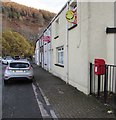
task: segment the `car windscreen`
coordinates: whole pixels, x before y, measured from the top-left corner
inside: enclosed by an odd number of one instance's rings
[[[14,63],[10,63],[10,67],[13,68],[28,68],[29,66],[29,64],[27,63],[16,62]]]

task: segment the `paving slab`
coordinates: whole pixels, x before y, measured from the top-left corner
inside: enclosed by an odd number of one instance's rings
[[[68,84],[67,85],[64,81],[57,77],[40,67],[35,64],[33,64],[34,70],[35,71],[34,74],[36,82],[38,83],[40,87],[43,91],[45,95],[48,99],[54,110],[58,118],[114,118],[114,119],[116,118],[114,114],[112,113],[111,112],[109,115],[108,110],[112,110],[113,109],[109,106],[106,106],[101,102],[94,97],[89,95],[87,95],[81,92],[72,86]]]

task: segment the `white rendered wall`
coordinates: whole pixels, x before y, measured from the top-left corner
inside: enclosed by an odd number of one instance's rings
[[[106,27],[114,27],[114,3],[110,3],[101,2],[97,3],[93,2],[81,2],[83,3],[78,3],[77,13],[78,17],[78,23],[77,27],[74,28],[67,32],[67,22],[65,18],[65,14],[67,10],[67,8],[62,11],[58,17],[59,19],[59,37],[56,39],[54,39],[55,35],[55,20],[52,24],[52,31],[51,52],[51,73],[61,78],[79,90],[87,94],[89,93],[89,67],[89,63],[92,62],[93,63],[95,58],[101,58],[105,59],[106,63],[110,64],[114,64],[114,35],[112,34],[106,34]],[[57,53],[56,48],[60,46],[64,46],[64,68],[55,65],[57,62]],[[68,39],[68,52],[68,57],[67,56],[66,48],[67,44],[67,39]],[[68,78],[67,75],[67,71],[68,73]],[[67,57],[68,61],[67,63]],[[68,33],[68,38],[67,35]]]
[[[88,64],[88,14],[89,16],[88,11],[88,3],[78,3],[78,26],[75,28],[69,31],[69,83],[74,86],[79,90],[87,94],[88,94],[88,69],[89,71]]]
[[[90,12],[89,23],[89,56],[90,62],[94,62],[94,59],[97,58],[101,58],[105,59],[106,63],[110,63],[110,64],[112,63],[113,65],[114,61],[114,46],[113,48],[114,40],[113,35],[109,34],[106,34],[106,27],[114,27],[114,3],[110,2],[102,2],[94,3],[94,2],[92,3],[91,1],[90,5],[89,14]]]
[[[53,38],[56,37],[55,34],[55,20],[52,24],[52,39],[51,46],[52,52],[51,50],[52,59],[51,57],[52,61],[51,66],[52,66],[51,68],[51,72],[55,75],[61,78],[66,81],[66,53],[64,52],[64,67],[65,68],[54,65],[57,63],[57,53],[56,48],[62,46],[64,46],[64,51],[66,50],[66,23],[65,14],[67,9],[66,9],[63,11],[62,12],[58,17],[59,19],[59,38],[55,39]]]

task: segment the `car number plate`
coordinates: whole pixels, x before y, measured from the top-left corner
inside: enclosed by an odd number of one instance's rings
[[[16,70],[16,72],[24,72],[21,70]]]

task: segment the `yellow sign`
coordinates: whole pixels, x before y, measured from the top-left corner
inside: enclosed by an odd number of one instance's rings
[[[72,10],[68,10],[66,13],[66,18],[68,22],[73,22],[75,19],[74,12]]]

